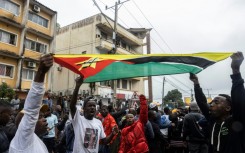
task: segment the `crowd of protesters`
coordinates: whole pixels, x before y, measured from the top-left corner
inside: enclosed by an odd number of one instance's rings
[[[231,57],[232,81],[231,96],[224,94],[220,94],[216,97],[208,104],[199,82],[198,78],[195,74],[190,74],[190,79],[194,85],[195,96],[196,102],[191,102],[188,109],[176,109],[172,110],[167,107],[160,111],[155,103],[147,101],[144,95],[139,95],[139,107],[130,107],[127,102],[126,104],[117,108],[113,104],[105,105],[89,96],[82,98],[78,95],[79,90],[83,82],[83,76],[78,77],[75,81],[76,84],[73,93],[71,97],[59,96],[55,103],[50,95],[43,100],[45,90],[44,85],[44,81],[45,75],[53,64],[53,59],[52,55],[45,55],[40,58],[40,64],[30,90],[26,98],[23,109],[19,107],[20,101],[17,96],[8,104],[0,104],[0,153],[88,153],[245,153],[245,113],[245,95],[244,82],[240,73],[240,67],[244,59],[242,52],[236,52]]]

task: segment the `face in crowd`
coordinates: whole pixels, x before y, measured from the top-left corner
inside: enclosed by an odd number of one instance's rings
[[[39,117],[35,127],[35,131],[36,135],[41,136],[46,135],[48,131],[47,132],[48,128],[48,124],[45,118],[44,119],[45,115],[43,112],[40,112],[39,115]],[[24,115],[24,111],[22,111],[18,113],[15,119],[15,123],[17,127],[18,127],[20,123],[22,118]]]
[[[92,120],[96,113],[96,102],[93,100],[87,100],[89,101],[85,101],[84,104],[84,108],[83,109],[84,113],[84,117],[87,119]]]
[[[230,96],[222,94],[220,94],[220,95],[214,98],[210,104],[210,107],[209,108],[211,116],[215,118],[216,119],[222,119],[222,117],[229,115],[231,110],[231,100]]]
[[[48,109],[45,113],[45,117],[47,117],[51,116],[51,109],[49,107]]]
[[[132,125],[134,122],[134,115],[132,114],[128,114],[127,113],[126,118],[127,125]]]
[[[108,108],[107,106],[103,105],[101,108],[100,112],[103,117],[106,117],[108,114],[109,113]]]

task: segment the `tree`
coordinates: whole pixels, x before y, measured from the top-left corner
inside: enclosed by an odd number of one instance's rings
[[[179,92],[178,89],[173,89],[175,90],[168,91],[167,95],[164,97],[164,101],[165,105],[168,104],[173,106],[174,107],[179,107],[184,106],[184,103],[182,99],[182,93]]]
[[[2,82],[2,84],[0,86],[0,99],[7,99],[7,101],[10,101],[13,97],[15,95],[15,91],[6,84],[8,83]]]
[[[56,23],[56,31],[58,32],[61,27],[59,23]]]

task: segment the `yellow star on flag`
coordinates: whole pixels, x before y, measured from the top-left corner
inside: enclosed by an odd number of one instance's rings
[[[81,68],[80,66],[79,71],[83,69],[84,68],[91,67],[95,69],[97,62],[101,61],[104,59],[100,59],[96,57],[97,58],[91,58],[85,61],[83,61],[75,64],[77,65],[81,65]]]

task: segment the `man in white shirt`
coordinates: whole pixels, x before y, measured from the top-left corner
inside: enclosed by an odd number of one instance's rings
[[[19,100],[18,95],[15,95],[15,98],[10,101],[12,102],[10,102],[12,106],[13,109],[15,110],[19,109],[20,99]]]
[[[43,96],[45,91],[44,84],[45,75],[53,64],[53,59],[52,55],[48,54],[49,55],[45,55],[40,58],[40,62],[38,70],[36,74],[30,90],[28,93],[25,103],[24,108],[24,115],[21,120],[18,126],[17,132],[16,132],[15,136],[11,142],[9,150],[9,153],[48,153],[48,151],[46,147],[42,141],[37,135],[36,133],[41,134],[42,134],[48,131],[47,130],[44,124],[47,121],[42,117],[44,116],[39,116],[39,112],[41,107],[42,101]]]
[[[83,82],[83,77],[78,77],[76,80],[76,84],[72,97],[70,107],[71,113],[72,119],[73,117],[72,124],[74,128],[75,138],[73,149],[73,153],[98,153],[99,145],[99,141],[100,139],[102,144],[108,144],[116,133],[118,132],[118,128],[116,127],[114,128],[112,133],[107,137],[106,137],[101,121],[95,118],[94,118],[96,111],[96,103],[94,100],[88,99],[85,100],[83,106],[84,112],[84,116],[80,116],[80,111],[76,107],[77,98],[79,89]]]
[[[49,107],[45,114],[48,125],[48,131],[49,131],[47,135],[43,136],[43,141],[47,148],[49,152],[50,153],[52,153],[52,151],[55,151],[55,140],[57,131],[56,126],[58,123],[58,121],[57,116],[51,113],[51,108]]]

